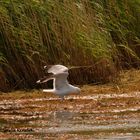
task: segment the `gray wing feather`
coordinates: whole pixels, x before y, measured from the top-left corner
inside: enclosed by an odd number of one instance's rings
[[[36,83],[41,83],[39,84],[44,83],[52,79],[54,79],[55,84],[54,82],[55,89],[57,89],[57,90],[62,88],[68,85],[68,79],[67,81],[68,73],[69,72],[62,72],[64,73],[52,74],[51,72],[49,76],[46,76],[37,81]]]
[[[68,73],[67,72],[63,72],[63,73],[56,74],[55,77],[55,82],[54,80],[55,84],[55,87],[57,90],[63,88],[69,84],[67,79],[68,75]]]
[[[37,83],[43,83],[49,81],[51,79],[56,79],[54,80],[55,84],[54,84],[56,89],[58,89],[62,88],[67,85],[68,85],[68,83],[67,78],[69,74],[68,72],[68,68],[62,65],[54,65],[50,66],[51,65],[47,66],[44,66],[44,69],[46,69],[48,73],[46,74],[50,74],[48,76],[44,77],[37,81]]]
[[[52,79],[54,79],[54,74],[52,73],[48,73],[48,74],[36,82],[37,83],[42,84],[40,83],[44,83]]]

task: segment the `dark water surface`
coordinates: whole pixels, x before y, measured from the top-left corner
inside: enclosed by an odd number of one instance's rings
[[[57,139],[80,140],[92,140],[96,139],[105,140],[140,140],[140,93],[135,93],[128,94],[126,93],[120,94],[106,94],[74,96],[69,96],[63,101],[54,96],[50,97],[24,98],[14,99],[10,98],[1,100],[0,103],[0,139],[2,140],[7,139],[11,140],[16,139],[27,139],[36,140],[49,139],[53,140]]]

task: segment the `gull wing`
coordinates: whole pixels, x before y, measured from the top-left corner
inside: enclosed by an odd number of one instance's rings
[[[51,65],[47,66],[44,66],[44,69],[47,69],[47,76],[44,77],[37,81],[37,83],[44,83],[52,79],[56,79],[54,81],[55,87],[61,87],[62,85],[66,85],[67,81],[68,83],[67,78],[69,73],[68,72],[68,68],[62,65],[55,65],[49,66]]]
[[[66,72],[68,73],[68,68],[66,66],[60,65],[54,65],[50,66],[44,66],[44,69],[47,69],[47,72],[50,73],[56,74]]]
[[[54,82],[54,86],[56,90],[57,90],[67,87],[69,83],[68,82],[67,78],[68,76],[68,72],[62,72],[64,73],[60,73],[53,76],[55,76]]]
[[[52,73],[48,73],[48,74],[36,82],[37,83],[42,84],[40,83],[44,83],[52,79],[54,79],[54,74]]]
[[[50,73],[50,76],[46,76],[37,81],[36,83],[41,83],[39,84],[44,83],[52,79],[54,79],[53,85],[54,87],[54,89],[58,90],[63,88],[67,86],[69,84],[67,80],[68,74],[68,72],[64,72],[62,73],[54,74]]]
[[[37,81],[36,83],[40,84],[43,83],[47,82],[52,79],[54,79],[54,86],[57,90],[58,89],[62,88],[68,84],[67,78],[69,74],[68,72],[63,72],[61,73],[56,74],[50,73],[49,72],[48,76],[46,76]]]

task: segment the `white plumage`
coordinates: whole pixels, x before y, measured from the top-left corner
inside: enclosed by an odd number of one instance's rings
[[[47,69],[47,71],[49,75],[50,76],[48,76],[37,81],[37,83],[43,83],[48,81],[52,79],[53,79],[53,89],[43,89],[43,92],[50,92],[54,93],[59,96],[59,97],[64,98],[64,96],[69,94],[72,93],[80,93],[80,88],[74,86],[70,84],[69,83],[67,79],[68,75],[69,75],[68,70],[68,68],[62,65],[54,65],[50,67],[46,66],[44,66],[44,69]]]

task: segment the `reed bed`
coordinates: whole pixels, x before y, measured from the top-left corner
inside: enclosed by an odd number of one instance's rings
[[[95,0],[51,0],[1,0],[0,3],[0,91],[9,91],[19,89],[39,88],[35,81],[44,74],[42,69],[45,64],[63,64],[67,66],[80,66],[80,68],[70,72],[71,74],[70,79],[74,84],[101,83],[112,82],[118,77],[119,71],[122,68],[139,67],[140,61],[139,62],[140,52],[139,48],[140,42],[140,29],[139,25],[140,21],[139,13],[140,9],[140,4],[139,0],[129,0],[125,1],[121,0],[108,1],[104,0],[99,1]]]

